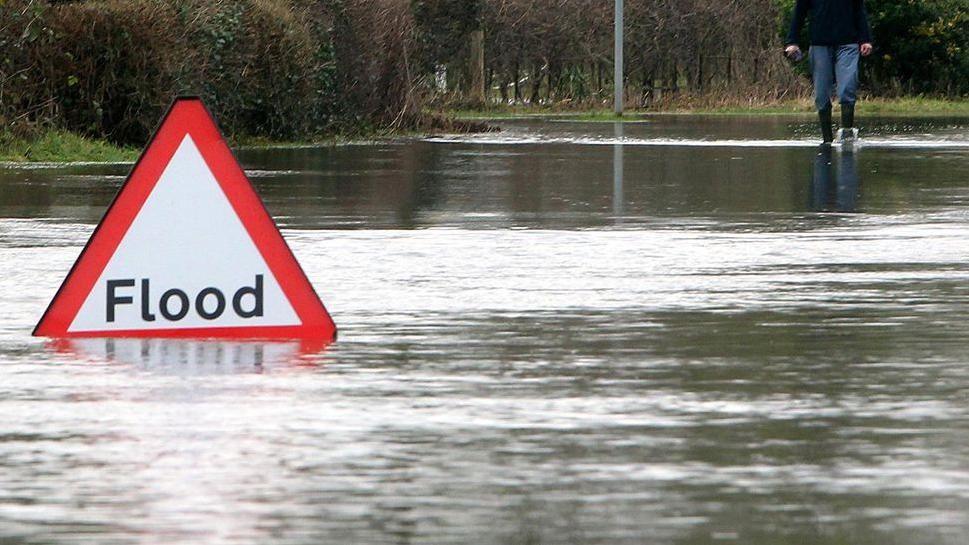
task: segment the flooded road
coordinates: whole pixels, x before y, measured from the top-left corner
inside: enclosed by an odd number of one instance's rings
[[[244,150],[238,155],[340,328],[340,341],[324,349],[313,345],[94,340],[52,344],[29,334],[128,171],[130,166],[0,167],[0,543],[214,543],[757,544],[963,544],[969,525],[969,120],[867,119],[865,141],[854,150],[821,151],[812,144],[814,127],[802,118],[662,117],[624,124],[529,120],[502,122],[502,133],[312,149]]]

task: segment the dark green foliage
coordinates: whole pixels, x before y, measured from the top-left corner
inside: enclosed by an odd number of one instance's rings
[[[969,0],[869,0],[869,9],[871,13],[876,51],[868,66],[869,81],[878,88],[906,92],[959,95],[969,94]]]
[[[37,60],[38,74],[47,87],[47,93],[56,106],[56,117],[61,127],[84,134],[105,137],[116,142],[143,142],[148,137],[177,85],[177,67],[180,59],[190,54],[178,36],[167,30],[178,26],[174,10],[161,3],[125,3],[113,2],[79,3],[52,8],[46,20],[51,38],[49,46],[43,50],[43,58]]]
[[[432,69],[435,63],[449,63],[462,58],[466,55],[468,38],[471,31],[479,29],[481,25],[481,13],[483,0],[411,0],[414,17],[417,39],[421,52],[421,57],[426,69]]]
[[[320,97],[316,94],[318,73],[324,68],[318,62],[321,36],[314,35],[309,25],[285,3],[253,0],[220,3],[216,9],[207,8],[207,2],[199,2],[193,13],[195,23],[188,27],[187,38],[194,53],[195,80],[187,90],[200,94],[218,115],[224,128],[233,134],[264,136],[279,139],[295,138],[307,133],[318,124],[308,114],[315,110],[314,103],[318,100],[335,97]]]
[[[470,36],[472,31],[480,29],[482,24],[482,7],[486,0],[411,0],[410,4],[414,19],[415,37],[417,48],[417,67],[429,79],[439,66],[447,67],[451,86],[457,88],[467,88],[471,76],[468,70],[470,54]]]
[[[46,4],[38,1],[20,0],[0,0],[0,125],[0,132],[9,132],[19,135],[28,134],[39,125],[39,121],[50,119],[54,106],[48,98],[47,85],[40,76],[36,67],[39,52],[46,51],[53,40],[52,32],[44,23],[47,12]]]
[[[875,50],[874,54],[863,62],[864,84],[878,94],[919,93],[937,95],[962,96],[969,93],[969,0],[866,0],[872,28]],[[782,9],[782,34],[786,34],[795,0],[777,0]]]

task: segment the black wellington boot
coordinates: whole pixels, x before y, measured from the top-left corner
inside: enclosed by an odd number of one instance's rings
[[[841,109],[842,129],[850,129],[854,128],[854,120],[855,106],[852,102],[852,104],[842,104]]]
[[[819,110],[819,118],[823,139],[823,143],[833,143],[832,113],[832,109],[830,105],[828,107],[822,110]]]

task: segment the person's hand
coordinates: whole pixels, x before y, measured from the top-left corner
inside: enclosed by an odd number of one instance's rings
[[[872,53],[873,49],[873,45],[870,43],[862,43],[860,46],[860,52],[862,56],[868,56]]]
[[[800,49],[798,45],[793,44],[789,45],[785,48],[785,55],[789,57],[793,57],[797,55],[800,51]]]

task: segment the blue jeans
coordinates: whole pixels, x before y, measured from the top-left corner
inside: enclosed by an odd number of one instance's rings
[[[837,95],[841,104],[855,104],[857,97],[857,90],[859,81],[858,72],[860,49],[858,43],[838,46],[810,46],[809,57],[813,74],[815,90],[815,103],[818,111],[831,107],[831,93],[836,81]]]

